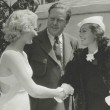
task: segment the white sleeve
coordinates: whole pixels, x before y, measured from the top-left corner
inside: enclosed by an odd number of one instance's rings
[[[51,89],[35,84],[35,83],[32,79],[28,74],[29,74],[27,70],[26,70],[24,66],[25,64],[21,56],[19,54],[18,55],[16,51],[7,51],[7,53],[6,51],[2,57],[2,62],[0,63],[4,63],[5,66],[12,71],[12,72],[16,77],[16,78],[21,84],[25,89],[32,97],[39,98],[52,98],[57,96],[58,92],[56,90],[57,89]],[[55,91],[57,92],[56,94]]]

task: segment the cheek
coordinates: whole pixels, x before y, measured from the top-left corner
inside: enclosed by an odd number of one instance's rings
[[[32,38],[32,36],[33,35],[29,34],[28,33],[26,41],[27,43],[30,42],[31,42]]]
[[[66,26],[66,24],[59,24],[59,28],[58,29],[59,31],[63,31]]]
[[[93,42],[95,39],[96,38],[92,35],[91,34],[88,38],[89,42]]]
[[[49,27],[54,23],[52,21],[48,20],[47,25],[47,27]]]
[[[61,22],[63,23],[59,23],[59,27],[63,27],[62,28],[66,27],[67,23],[65,22]]]

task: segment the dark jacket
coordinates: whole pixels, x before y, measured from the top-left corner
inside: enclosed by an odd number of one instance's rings
[[[97,53],[94,56],[95,58],[96,59],[91,62],[86,60],[86,56],[88,52],[88,48],[77,50],[74,55],[75,55],[72,61],[69,62],[66,68],[66,72],[62,79],[62,81],[72,85],[74,87],[75,91],[74,95],[76,100],[75,99],[75,104],[76,110],[110,110],[110,108],[105,102],[105,97],[109,95],[110,85],[110,48],[109,46],[104,48],[99,48]]]
[[[29,62],[33,70],[33,80],[38,84],[51,88],[57,88],[59,86],[59,82],[61,77],[61,65],[57,60],[53,50],[47,34],[47,29],[44,30],[38,33],[38,36],[35,37],[32,45],[27,45],[25,48],[25,50],[28,56]],[[64,58],[63,56],[64,68],[68,62],[73,59],[73,53],[76,49],[78,45],[78,43],[76,39],[75,39],[71,36],[67,34],[63,33],[63,50]],[[31,98],[31,110],[55,110],[57,104],[55,100],[53,99],[37,99]]]

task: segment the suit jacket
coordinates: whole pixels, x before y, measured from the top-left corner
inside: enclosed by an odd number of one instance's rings
[[[35,37],[32,45],[27,45],[25,48],[25,50],[28,56],[29,62],[33,70],[33,80],[38,84],[51,88],[57,88],[59,86],[59,82],[61,77],[61,65],[59,61],[57,59],[53,50],[47,34],[47,29],[44,30],[38,33],[38,36]],[[64,58],[63,56],[64,67],[65,67],[67,63],[71,60],[72,60],[73,56],[73,52],[77,49],[78,43],[76,39],[71,36],[67,34],[63,33],[63,50]],[[31,110],[55,110],[57,104],[55,100],[53,99],[37,99],[31,98]]]

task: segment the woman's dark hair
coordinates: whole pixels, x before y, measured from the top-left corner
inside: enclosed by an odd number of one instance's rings
[[[109,38],[108,37],[104,35],[104,30],[97,24],[90,23],[89,27],[91,30],[91,32],[95,34],[97,38],[96,39],[99,47],[106,47],[109,41]]]

